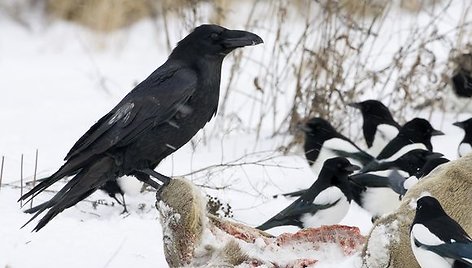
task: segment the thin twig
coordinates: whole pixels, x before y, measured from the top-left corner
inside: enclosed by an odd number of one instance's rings
[[[21,154],[20,169],[20,197],[24,196],[23,195],[23,154]],[[23,207],[23,202],[24,201],[20,200],[20,207]]]
[[[3,176],[4,160],[4,156],[2,156],[1,164],[0,169],[0,189],[1,191],[2,183]]]
[[[38,149],[36,149],[35,156],[35,164],[34,169],[33,182],[33,186],[32,184],[33,188],[34,188],[36,184],[37,173],[38,159]],[[30,203],[30,208],[34,207],[33,206],[33,198],[35,197],[32,197]]]

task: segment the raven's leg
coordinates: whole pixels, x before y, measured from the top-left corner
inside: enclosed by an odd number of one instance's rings
[[[122,212],[122,214],[127,213],[128,213],[127,207],[124,194],[120,196],[122,196],[122,205],[124,209]]]
[[[127,213],[128,213],[124,194],[120,194],[122,198],[122,201],[119,200],[116,196],[116,195],[111,196],[119,205],[123,206],[124,210],[123,209],[122,214]]]

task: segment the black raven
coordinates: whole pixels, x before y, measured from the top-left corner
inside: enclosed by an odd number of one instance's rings
[[[57,171],[20,198],[21,201],[35,196],[63,177],[75,175],[57,194],[48,201],[25,211],[36,214],[25,225],[49,208],[46,214],[37,224],[33,231],[39,231],[54,217],[65,209],[71,207],[91,194],[106,183],[124,175],[131,175],[159,190],[162,186],[150,177],[156,178],[164,185],[171,179],[153,170],[162,160],[185,144],[215,115],[218,104],[222,63],[225,56],[236,48],[258,44],[264,42],[258,35],[244,31],[230,30],[217,25],[201,25],[178,43],[165,63],[139,84],[119,102],[117,106],[104,116],[85,133],[75,144],[65,158],[66,163]]]

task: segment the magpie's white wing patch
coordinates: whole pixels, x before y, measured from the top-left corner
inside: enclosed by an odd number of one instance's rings
[[[341,190],[337,187],[333,186],[330,186],[324,190],[319,193],[314,200],[313,203],[317,205],[323,205],[332,204],[336,202],[341,199],[344,195]]]
[[[422,244],[430,246],[441,245],[439,244],[444,244],[444,241],[440,240],[435,234],[431,233],[427,227],[422,224],[417,223],[413,225],[413,227],[411,231],[411,236],[412,236]]]
[[[382,159],[381,162],[385,161],[386,162],[393,161],[404,155],[406,153],[412,150],[417,149],[421,149],[428,150],[426,146],[424,144],[420,143],[412,143],[414,144],[409,144],[403,147],[390,157],[386,159]]]

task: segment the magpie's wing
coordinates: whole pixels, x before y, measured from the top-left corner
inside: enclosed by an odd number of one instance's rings
[[[426,245],[422,243],[415,239],[415,244],[439,255],[445,257],[453,259],[467,264],[472,268],[472,241],[469,243],[454,242],[450,243],[445,243],[438,245]]]
[[[354,159],[358,161],[363,165],[365,165],[373,161],[375,158],[371,155],[366,152],[359,149],[361,151],[355,152],[349,152],[337,149],[330,148],[331,151],[338,156],[343,157]]]
[[[339,199],[333,203],[327,204],[320,204],[308,203],[304,202],[299,198],[289,206],[256,228],[262,230],[266,230],[274,227],[288,225],[293,225],[298,227],[303,228],[303,224],[300,220],[300,218],[303,214],[308,213],[314,214],[320,210],[326,209],[335,205],[339,200]]]
[[[292,192],[286,193],[281,194],[273,195],[273,198],[277,198],[280,195],[287,197],[298,197],[304,194],[307,190],[308,189],[305,189],[296,191]]]
[[[382,150],[378,155],[378,156],[375,158],[379,160],[386,159],[394,155],[395,153],[408,144],[409,143],[406,143],[404,139],[399,138],[398,134],[397,136],[388,143]]]
[[[142,133],[148,129],[163,123],[168,120],[181,109],[184,109],[183,104],[191,97],[197,86],[197,78],[195,73],[189,69],[181,68],[178,66],[169,66],[163,65],[135,88],[114,108],[87,131],[74,145],[65,158],[65,160],[71,160],[75,158],[86,159],[93,155],[102,153],[116,146],[124,146],[130,143]]]

